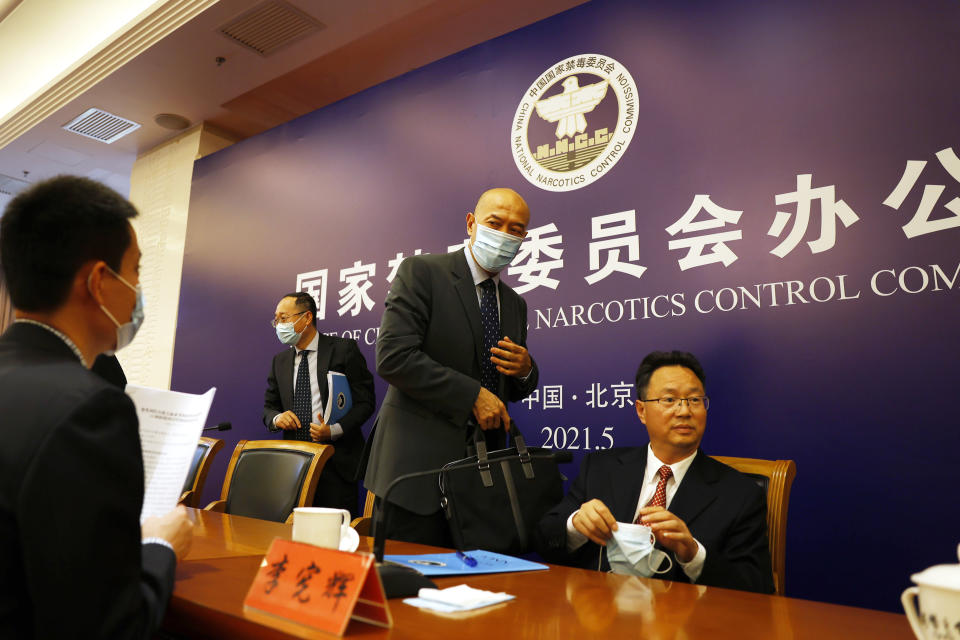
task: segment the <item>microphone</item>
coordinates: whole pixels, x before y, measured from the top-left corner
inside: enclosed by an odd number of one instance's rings
[[[221,422],[216,425],[202,429],[203,432],[216,430],[219,431],[224,431],[232,429],[232,422]]]

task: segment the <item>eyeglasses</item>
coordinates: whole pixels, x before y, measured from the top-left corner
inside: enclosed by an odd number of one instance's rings
[[[709,407],[709,398],[706,396],[696,396],[684,398],[677,398],[670,396],[647,399],[641,402],[658,402],[662,408],[668,410],[676,407],[685,402],[691,411],[701,410],[707,410]]]
[[[297,313],[290,315],[285,315],[275,318],[271,321],[271,325],[276,328],[278,324],[285,323],[296,317],[304,314],[309,311],[305,311]]]

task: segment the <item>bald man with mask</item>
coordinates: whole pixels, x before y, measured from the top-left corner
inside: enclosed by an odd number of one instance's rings
[[[461,252],[408,257],[400,266],[387,296],[377,344],[377,371],[390,385],[375,424],[365,486],[381,497],[392,480],[403,474],[434,468],[464,457],[473,432],[466,424],[471,415],[484,432],[491,449],[505,446],[504,428],[510,421],[506,403],[522,400],[536,388],[539,372],[526,347],[527,306],[521,297],[500,279],[499,273],[515,257],[527,230],[531,213],[524,199],[512,189],[496,188],[483,192],[474,210],[466,214],[466,228],[471,240]],[[436,476],[401,483],[392,493],[386,537],[428,544],[453,546],[441,505]]]

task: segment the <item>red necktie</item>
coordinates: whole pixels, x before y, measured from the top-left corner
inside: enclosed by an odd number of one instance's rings
[[[651,506],[666,507],[666,485],[667,481],[673,474],[672,469],[667,465],[662,465],[658,471],[660,477],[656,489],[652,498],[646,506]],[[635,524],[642,524],[639,514]]]

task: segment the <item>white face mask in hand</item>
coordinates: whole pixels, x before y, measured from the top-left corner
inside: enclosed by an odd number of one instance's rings
[[[667,573],[672,567],[672,561],[669,555],[654,547],[655,539],[650,528],[645,525],[621,523],[617,522],[618,528],[606,545],[608,560],[613,573],[646,577],[651,577],[657,574]],[[669,563],[665,569],[661,571],[657,570],[665,558]]]

